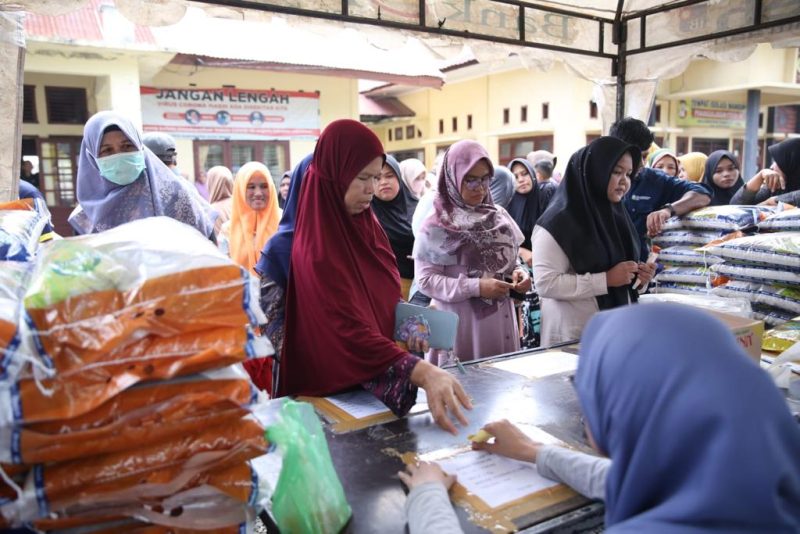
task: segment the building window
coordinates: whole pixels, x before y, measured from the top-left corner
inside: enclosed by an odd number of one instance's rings
[[[38,123],[35,96],[35,85],[24,85],[23,98],[23,123]]]
[[[401,127],[396,127],[394,130],[394,136],[396,141],[400,141],[403,140],[403,128]]]
[[[661,122],[661,113],[662,109],[661,104],[656,104],[655,107],[655,120],[656,124]]]
[[[439,134],[443,134],[444,132],[444,123],[443,119],[440,119],[439,122]]]
[[[684,136],[678,136],[676,139],[676,155],[681,156],[689,152],[689,138]]]
[[[452,131],[457,133],[458,125],[457,117],[453,117],[452,120]]]
[[[470,114],[468,115],[467,116],[467,129],[470,130],[471,130],[473,126],[473,122],[472,115]]]
[[[213,167],[219,165],[228,167],[235,175],[241,166],[250,161],[259,161],[268,167],[274,180],[279,180],[285,170],[290,169],[289,162],[289,141],[232,141],[215,140],[211,141],[194,141],[195,177]],[[179,154],[178,166],[182,165]]]
[[[520,121],[524,123],[527,122],[528,118],[528,107],[526,106],[521,106],[520,113]]]
[[[388,131],[388,140],[391,142],[393,139],[393,132],[391,128],[389,128]]]
[[[47,205],[52,208],[72,208],[76,203],[76,189],[75,185],[77,174],[77,168],[82,138],[78,137],[51,138],[40,140],[39,157],[40,188],[45,196]]]
[[[720,150],[729,150],[729,140],[726,138],[692,138],[692,151],[697,152],[701,152],[706,154],[710,154],[715,151]]]
[[[410,125],[406,127],[406,136],[405,134],[406,139],[413,139],[415,136],[416,128],[412,125]]]
[[[504,108],[503,111],[503,123],[504,125],[509,124],[510,120],[510,112],[509,108]]]
[[[63,87],[45,87],[45,92],[48,121],[51,124],[79,124],[83,125],[88,119],[87,96],[85,88]]]
[[[594,119],[598,118],[598,108],[596,102],[592,101],[590,101],[589,106],[589,118]]]
[[[542,120],[548,120],[549,118],[549,103],[543,103],[542,106]]]
[[[507,165],[512,160],[516,158],[525,158],[531,152],[535,150],[542,150],[553,151],[553,135],[545,135],[531,137],[500,140],[499,145],[499,158],[498,160],[500,165]]]

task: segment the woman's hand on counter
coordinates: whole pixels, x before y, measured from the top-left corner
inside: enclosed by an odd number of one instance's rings
[[[535,463],[538,451],[542,444],[534,441],[506,419],[487,424],[482,429],[493,436],[495,441],[473,442],[471,447],[475,450],[482,450],[517,460]]]
[[[469,424],[461,408],[472,409],[472,403],[459,382],[452,374],[437,367],[426,361],[420,360],[414,367],[411,374],[411,382],[425,390],[431,415],[438,426],[455,435],[459,432],[453,422],[453,418],[464,426]]]

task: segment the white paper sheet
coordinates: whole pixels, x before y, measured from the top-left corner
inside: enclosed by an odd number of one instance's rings
[[[384,404],[368,391],[364,390],[355,390],[327,397],[326,398],[329,402],[341,409],[356,419],[360,419],[388,412],[390,411]]]
[[[329,402],[344,411],[355,419],[361,419],[380,414],[389,413],[390,411],[384,404],[368,391],[364,390],[356,390],[326,397]],[[420,388],[417,395],[417,402],[410,412],[415,413],[419,413],[428,409],[427,402],[427,398],[424,390]]]
[[[437,462],[446,473],[457,475],[457,482],[485,502],[490,508],[498,508],[524,497],[559,484],[540,475],[534,464],[514,460],[480,451],[467,451]]]
[[[536,378],[542,378],[551,375],[569,371],[574,371],[577,367],[578,359],[577,355],[561,351],[549,351],[542,353],[505,360],[489,364],[489,366],[524,376],[531,379]]]

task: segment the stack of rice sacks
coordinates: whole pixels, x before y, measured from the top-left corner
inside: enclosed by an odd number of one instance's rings
[[[30,270],[30,263],[37,251],[41,234],[50,217],[46,207],[40,200],[26,199],[0,204],[0,384],[8,378],[15,370],[15,363],[12,357],[19,347],[21,340],[20,326],[22,313],[22,300]],[[17,494],[13,486],[23,482],[28,472],[27,465],[12,465],[6,462],[0,465],[5,475],[0,482],[0,506],[16,501]],[[0,531],[10,526],[0,517]]]
[[[783,324],[800,314],[800,209],[790,209],[772,214],[758,224],[759,234],[710,245],[703,248],[709,253],[722,257],[725,261],[711,267],[715,272],[731,280],[716,288],[713,293],[723,296],[736,296],[746,298],[752,302],[755,318],[765,320],[766,326],[771,327]]]
[[[713,269],[714,265],[720,263],[724,260],[702,246],[712,242],[729,240],[744,235],[742,231],[753,230],[758,222],[772,213],[774,209],[758,206],[712,206],[691,212],[681,217],[673,217],[665,223],[663,232],[652,241],[661,248],[658,261],[665,266],[654,279],[655,287],[651,288],[652,293],[674,293],[692,295],[706,295],[713,288],[728,281],[723,274]]]
[[[27,524],[42,530],[89,528],[111,532],[132,532],[141,529],[201,529],[219,532],[246,532],[268,499],[262,474],[268,446],[260,413],[267,401],[252,386],[240,363],[251,357],[262,357],[273,353],[268,340],[254,334],[263,320],[255,281],[195,229],[169,218],[155,217],[132,222],[103,233],[55,241],[42,246],[31,264],[19,304],[18,346],[7,353],[0,383],[0,460],[7,468],[4,474],[27,472],[22,484],[0,507],[0,517],[13,526]]]

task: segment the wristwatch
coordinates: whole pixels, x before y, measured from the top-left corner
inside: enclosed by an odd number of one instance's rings
[[[667,203],[660,208],[658,209],[667,209],[669,212],[671,217],[673,217],[677,215],[673,205],[671,203]]]

